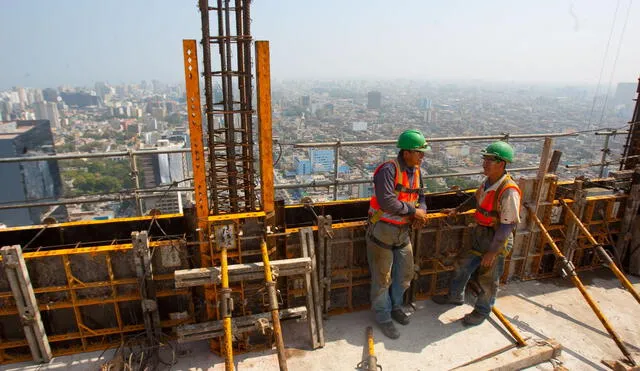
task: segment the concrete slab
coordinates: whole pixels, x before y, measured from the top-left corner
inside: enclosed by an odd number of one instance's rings
[[[558,360],[569,369],[586,369],[607,370],[600,360],[623,358],[621,353],[577,290],[568,282],[558,278],[540,281],[514,282],[503,287],[496,305],[525,337],[532,336],[531,341],[555,338],[564,348]],[[509,344],[512,340],[494,317],[476,328],[467,328],[458,320],[472,308],[468,304],[460,307],[441,307],[430,301],[420,302],[409,326],[400,326],[401,338],[397,340],[388,340],[374,326],[375,348],[379,364],[386,370],[437,370],[453,368]],[[326,347],[311,352],[306,323],[284,323],[283,327],[289,370],[353,370],[362,358],[366,342],[364,329],[373,322],[369,311],[330,317],[325,323]],[[640,360],[640,306],[609,271],[603,269],[596,272],[580,273],[581,278],[631,352]],[[35,365],[27,363],[1,366],[0,371],[19,370],[96,370],[104,362],[112,357],[113,351],[107,351],[98,359],[102,352],[98,352],[55,358],[47,365]],[[181,345],[177,364],[170,370],[224,370],[224,364],[221,358],[210,353],[205,341]],[[238,370],[278,370],[275,350],[235,355]],[[547,362],[532,369],[551,370],[555,367]],[[636,289],[640,291],[640,277],[629,277]]]

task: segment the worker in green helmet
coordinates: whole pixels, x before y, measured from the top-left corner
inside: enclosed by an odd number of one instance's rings
[[[482,289],[477,298],[473,311],[463,317],[463,323],[473,326],[481,324],[490,314],[496,298],[500,278],[503,274],[505,257],[510,251],[513,244],[513,233],[520,220],[521,191],[506,170],[506,165],[514,160],[514,150],[509,144],[503,141],[499,141],[491,144],[482,151],[483,167],[485,178],[475,194],[477,204],[474,216],[476,224],[472,231],[472,246],[470,250],[457,257],[455,265],[456,269],[450,282],[448,295],[434,296],[433,301],[440,304],[462,305],[464,301],[464,294],[465,288],[471,276],[476,274],[478,283]]]
[[[407,130],[398,137],[397,146],[400,150],[397,157],[378,166],[374,172],[374,192],[370,202],[368,225],[366,237],[367,256],[371,274],[371,301],[376,321],[384,334],[388,337],[394,339],[401,336],[393,322],[394,320],[403,325],[409,324],[410,319],[402,307],[404,293],[409,286],[414,273],[413,268],[413,255],[410,234],[411,227],[419,227],[427,221],[426,208],[422,182],[420,175],[420,166],[424,157],[424,153],[428,148],[424,136],[418,130]]]

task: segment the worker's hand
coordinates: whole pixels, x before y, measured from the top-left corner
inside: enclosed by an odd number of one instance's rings
[[[428,221],[427,214],[425,210],[417,208],[415,213],[414,216],[414,221],[418,221],[424,224]]]
[[[414,219],[411,226],[412,228],[418,230],[422,228],[426,223],[421,221],[417,219]]]
[[[442,213],[447,215],[447,217],[455,217],[458,213],[457,209],[453,208],[449,208],[441,210]]]
[[[486,269],[487,268],[491,267],[497,255],[497,252],[488,252],[483,255],[481,263],[481,267]]]

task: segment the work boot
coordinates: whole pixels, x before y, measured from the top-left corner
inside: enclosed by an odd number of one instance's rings
[[[388,322],[382,323],[379,323],[379,326],[382,331],[384,335],[392,339],[396,339],[399,338],[400,334],[396,328],[392,321]]]
[[[408,325],[410,322],[410,316],[405,313],[401,308],[396,308],[398,309],[394,309],[391,311],[391,315],[392,319],[399,323],[403,325]]]
[[[463,318],[463,322],[465,325],[472,326],[480,325],[487,317],[487,316],[482,314],[478,312],[474,309],[471,313],[469,313]]]
[[[432,297],[432,301],[438,304],[443,305],[455,305],[457,306],[465,304],[463,300],[454,300],[449,297],[449,295],[437,295],[439,296],[434,296]]]

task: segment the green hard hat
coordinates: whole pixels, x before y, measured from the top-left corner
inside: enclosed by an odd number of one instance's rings
[[[398,138],[397,145],[398,148],[406,150],[413,150],[420,151],[424,152],[428,150],[428,146],[426,142],[425,138],[421,132],[417,130],[407,130],[402,133]]]
[[[495,157],[499,159],[508,163],[512,163],[514,156],[514,150],[511,145],[506,142],[502,141],[497,141],[487,146],[487,148],[481,151],[483,156]]]

